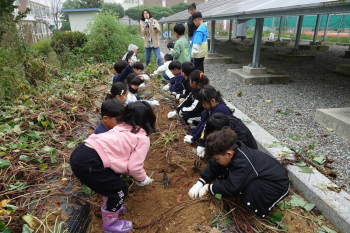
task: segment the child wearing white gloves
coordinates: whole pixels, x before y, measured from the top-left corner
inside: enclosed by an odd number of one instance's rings
[[[188,191],[191,198],[201,198],[210,192],[213,195],[220,194],[224,197],[230,197],[240,195],[241,199],[249,210],[257,216],[264,218],[269,214],[273,207],[287,196],[289,192],[289,180],[287,172],[279,162],[272,157],[255,149],[248,148],[245,144],[237,140],[237,134],[229,127],[225,127],[220,131],[216,131],[207,136],[206,145],[206,157],[210,159],[207,167],[202,171],[201,176],[197,183]]]

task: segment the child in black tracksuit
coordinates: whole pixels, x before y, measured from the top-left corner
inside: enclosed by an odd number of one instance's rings
[[[192,91],[193,90],[191,86],[189,78],[191,74],[194,70],[194,65],[190,62],[184,62],[183,64],[182,62],[182,67],[181,74],[184,78],[182,82],[183,89],[182,93],[178,94],[176,94],[176,99],[179,99],[179,103],[182,103],[185,99]]]
[[[203,74],[200,70],[196,70],[191,73],[191,74],[189,78],[191,87],[193,88],[192,92],[188,95],[186,99],[176,108],[176,111],[168,113],[168,117],[170,118],[178,114],[182,117],[187,124],[194,125],[194,126],[198,124],[199,123],[201,119],[201,115],[204,110],[202,104],[199,100],[199,92],[203,87],[209,83],[209,81],[208,77]]]
[[[224,127],[221,131],[216,131],[208,136],[206,142],[206,157],[211,158],[208,165],[202,172],[199,181],[190,189],[189,194],[190,198],[202,197],[209,192],[214,195],[220,194],[224,197],[229,197],[239,195],[247,208],[257,216],[264,218],[269,214],[273,207],[287,196],[289,192],[289,181],[287,172],[279,162],[270,156],[257,150],[249,148],[242,142],[236,141],[237,137],[236,133],[228,127]]]
[[[210,116],[216,113],[220,112],[230,116],[232,115],[232,111],[227,107],[219,91],[218,91],[213,87],[211,85],[207,85],[200,89],[200,90],[198,94],[198,102],[202,105],[205,110],[206,111],[203,111],[201,115],[201,119],[196,128],[192,130],[192,132],[184,137],[184,142],[188,143],[192,143],[196,141],[200,138],[205,127],[207,121]]]
[[[254,149],[258,149],[257,143],[250,130],[244,124],[240,119],[232,115],[227,115],[223,113],[216,113],[211,115],[209,119],[207,120],[204,132],[201,136],[197,150],[197,156],[203,159],[205,151],[205,141],[207,136],[215,131],[220,131],[223,127],[227,126],[234,130],[237,135],[237,140],[242,142],[248,147]]]
[[[174,76],[170,81],[168,85],[169,87],[169,91],[174,95],[180,94],[184,91],[183,90],[182,82],[184,78],[181,74],[181,63],[177,61],[172,61],[169,65],[169,69],[172,73]]]

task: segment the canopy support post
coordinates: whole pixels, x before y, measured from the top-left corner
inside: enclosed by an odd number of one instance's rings
[[[260,51],[262,38],[263,28],[264,18],[259,18],[257,19],[256,20],[255,29],[254,44],[253,59],[252,63],[247,66],[254,68],[259,68],[260,66],[259,59],[260,61]]]
[[[302,15],[300,16],[299,17],[297,30],[296,37],[294,51],[299,51],[299,47],[300,39],[302,28],[303,20],[304,16]]]

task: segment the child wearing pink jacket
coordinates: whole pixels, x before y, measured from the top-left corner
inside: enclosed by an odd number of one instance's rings
[[[150,140],[148,136],[155,130],[155,125],[156,117],[148,103],[142,101],[138,101],[127,105],[123,114],[117,122],[122,122],[106,133],[98,134],[93,134],[75,149],[71,155],[70,162],[74,174],[83,183],[96,192],[106,197],[106,203],[101,207],[103,222],[103,231],[112,233],[130,232],[133,227],[132,221],[123,220],[119,220],[119,215],[127,209],[122,205],[128,193],[128,186],[119,175],[126,174],[133,177],[137,185],[142,186],[149,185],[152,181],[146,174],[143,165],[150,146]]]

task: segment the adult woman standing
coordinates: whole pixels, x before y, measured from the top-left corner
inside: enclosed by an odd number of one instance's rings
[[[157,61],[158,66],[162,66],[161,57],[159,43],[159,35],[160,31],[161,31],[157,20],[152,18],[152,14],[146,9],[142,11],[141,20],[141,30],[143,35],[145,36],[144,41],[146,60],[146,67],[150,62],[151,55],[152,49],[154,53]]]
[[[189,18],[187,23],[188,27],[188,41],[192,41],[192,39],[194,32],[198,27],[194,24],[192,16],[196,11],[196,5],[197,4],[193,3],[188,7],[188,10],[191,15]]]

